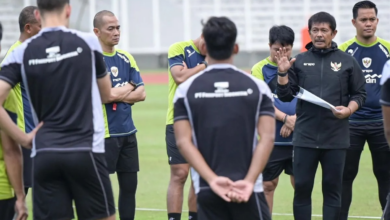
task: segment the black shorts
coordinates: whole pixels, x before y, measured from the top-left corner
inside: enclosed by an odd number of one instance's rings
[[[187,162],[184,157],[183,157],[179,151],[179,150],[176,145],[176,143],[173,126],[172,124],[170,125],[166,125],[166,137],[165,135],[167,151],[168,158],[168,162],[170,165],[181,164],[187,164]]]
[[[15,206],[16,198],[10,198],[12,199],[0,200],[0,219],[3,220],[13,220],[13,218],[15,214]]]
[[[349,150],[356,150],[363,151],[366,141],[368,143],[370,151],[389,151],[389,147],[387,143],[385,135],[383,126],[383,122],[376,122],[378,123],[362,124],[354,123],[350,123],[350,145]]]
[[[117,172],[139,172],[139,161],[138,148],[136,134],[133,134],[129,136],[105,138],[105,151],[106,159],[108,167],[108,170],[110,174]]]
[[[81,152],[39,152],[33,159],[33,172],[34,176],[33,183],[33,211],[34,219],[44,220],[55,219],[74,219],[73,202],[75,203],[78,219],[82,220],[87,219],[101,219],[115,214],[115,206],[113,197],[113,193],[104,155],[103,153]]]
[[[281,146],[277,145],[279,146],[274,146],[274,148],[270,156],[270,158],[263,172],[263,181],[271,181],[275,179],[280,176],[280,174],[284,171],[288,175],[293,175],[293,159],[292,161],[293,153],[293,147],[291,146]]]
[[[24,186],[25,188],[29,188],[32,187],[32,165],[31,150],[26,148],[22,147],[23,159],[23,172]]]
[[[198,212],[198,219],[205,220],[227,220],[225,219],[234,220],[271,220],[271,215],[265,197],[263,193],[253,193],[251,197],[247,203],[239,203],[227,202],[210,190],[204,190],[199,192],[197,196]]]

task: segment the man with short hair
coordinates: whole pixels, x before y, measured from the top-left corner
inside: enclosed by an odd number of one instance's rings
[[[33,117],[32,115],[31,108],[26,91],[26,89],[23,83],[19,83],[11,91],[9,96],[4,103],[4,107],[8,110],[16,114],[17,118],[17,124],[20,129],[25,132],[28,133],[32,131],[34,127]],[[18,41],[13,44],[7,52],[6,57],[17,47],[23,43],[26,40],[37,34],[41,29],[41,22],[35,18],[34,12],[38,8],[35,6],[26,6],[21,12],[19,16],[19,23],[20,35]],[[32,167],[31,150],[26,148],[22,147],[23,157],[23,178],[26,195],[30,187],[32,187]],[[10,109],[14,109],[16,111],[11,111]]]
[[[111,83],[105,67],[101,49],[98,40],[94,35],[73,30],[67,28],[71,11],[69,0],[37,0],[38,10],[34,11],[37,20],[41,20],[43,28],[37,35],[27,40],[14,50],[3,62],[0,73],[0,103],[2,104],[13,87],[23,81],[31,104],[33,118],[36,128],[31,132],[26,134],[15,125],[2,106],[0,110],[0,128],[22,146],[32,148],[33,166],[33,219],[74,219],[73,201],[76,207],[78,219],[96,219],[111,220],[115,219],[115,209],[112,190],[104,156],[104,124],[101,103],[107,101],[110,95]]]
[[[383,129],[383,120],[381,106],[379,102],[381,89],[380,82],[383,67],[389,58],[390,46],[390,42],[383,40],[375,35],[376,30],[379,20],[377,16],[378,9],[374,3],[370,1],[360,1],[354,5],[352,23],[356,29],[356,36],[349,40],[339,46],[340,50],[344,51],[353,56],[357,61],[362,69],[366,79],[367,100],[363,106],[349,118],[350,130],[350,146],[347,151],[343,177],[342,207],[340,220],[347,220],[350,206],[352,201],[352,190],[353,182],[358,173],[360,157],[367,140],[371,153],[373,168],[373,172],[377,180],[378,185],[379,199],[383,211],[386,203],[386,198],[390,188],[390,153]]]
[[[189,78],[177,88],[174,99],[174,128],[176,140],[181,153],[191,166],[191,175],[197,195],[198,211],[199,219],[206,220],[256,220],[260,219],[270,220],[271,216],[263,193],[262,178],[261,173],[265,166],[273,147],[275,135],[275,120],[272,94],[266,83],[248,74],[232,65],[234,54],[238,53],[238,47],[236,43],[237,31],[236,25],[226,17],[211,17],[203,27],[203,35],[205,42],[203,51],[207,51],[207,58],[209,65],[205,70]]]
[[[117,173],[119,188],[119,213],[120,219],[127,220],[133,220],[135,216],[137,181],[137,173],[139,169],[138,148],[136,134],[137,130],[132,119],[132,104],[139,102],[144,101],[146,96],[143,82],[139,72],[139,69],[133,56],[126,51],[114,48],[120,41],[120,26],[117,17],[110,11],[104,10],[97,13],[94,18],[94,33],[98,38],[102,48],[107,71],[109,71],[112,84],[111,94],[109,99],[103,107],[105,126],[105,151],[106,158],[109,173]]]
[[[278,99],[276,94],[277,76],[277,65],[275,61],[275,56],[279,48],[285,47],[288,58],[291,56],[295,36],[294,32],[290,27],[283,25],[279,26],[273,26],[269,31],[269,44],[270,56],[254,65],[251,72],[253,76],[266,82],[274,96],[276,125],[275,142],[274,147],[266,167],[263,172],[263,177],[264,193],[268,203],[271,212],[272,214],[274,192],[278,184],[280,174],[284,171],[290,176],[291,183],[294,188],[293,166],[292,157],[293,153],[292,144],[292,139],[296,118],[295,111],[296,105],[296,101],[295,97],[291,102],[283,102]]]
[[[201,36],[196,39],[187,41],[177,42],[171,45],[168,52],[168,59],[169,65],[168,69],[169,79],[169,87],[168,108],[166,120],[166,125],[165,136],[168,160],[170,167],[170,178],[167,195],[167,202],[168,220],[180,220],[182,211],[183,199],[183,189],[188,176],[190,167],[188,163],[181,154],[177,148],[173,125],[174,121],[174,108],[173,99],[178,85],[184,82],[190,77],[198,73],[207,67],[207,63],[205,60],[204,52],[201,51],[201,46],[204,42]],[[197,220],[197,212],[196,197],[192,182],[188,197],[189,219],[193,220]]]
[[[383,68],[382,77],[380,81],[381,86],[381,92],[380,103],[382,107],[383,121],[384,132],[388,145],[390,145],[390,79],[390,60],[388,60]],[[387,202],[384,209],[383,210],[383,214],[381,220],[386,220],[390,219],[390,191],[387,196]]]
[[[349,137],[349,127],[348,118],[364,104],[366,98],[365,85],[365,78],[359,65],[355,59],[337,48],[337,44],[333,40],[337,33],[335,18],[327,12],[320,12],[312,15],[308,22],[309,29],[312,42],[305,47],[309,50],[290,60],[286,53],[285,48],[279,50],[276,56],[278,71],[277,95],[280,100],[286,102],[292,101],[294,97],[302,88],[336,107],[332,111],[304,100],[298,99],[296,109],[297,119],[294,130],[293,143],[294,148],[293,157],[293,165],[295,185],[294,203],[293,205],[295,220],[311,220],[311,195],[318,163],[321,163],[322,168],[323,216],[323,220],[334,220],[339,218],[341,206],[342,180],[346,151],[350,144]]]
[[[32,169],[31,150],[24,148],[21,149],[12,139],[3,132],[1,132],[1,143],[4,153],[4,158],[6,170],[17,199],[15,208],[12,206],[9,207],[9,212],[13,212],[16,208],[19,218],[23,218],[23,214],[27,216],[27,211],[24,198],[28,191],[28,188],[32,186]],[[31,112],[30,104],[27,97],[26,91],[22,83],[19,83],[11,90],[4,104],[4,107],[13,120],[22,131],[29,132],[33,131],[33,122]],[[6,57],[18,46],[27,39],[37,34],[40,30],[40,22],[37,21],[33,12],[38,8],[35,6],[26,6],[21,12],[19,16],[19,25],[21,32],[19,39],[7,52]],[[6,207],[2,207],[3,213],[7,213]],[[3,217],[2,219],[11,219],[11,217]],[[20,190],[21,187],[25,189]],[[23,151],[23,157],[21,154]],[[23,171],[23,177],[21,175]]]

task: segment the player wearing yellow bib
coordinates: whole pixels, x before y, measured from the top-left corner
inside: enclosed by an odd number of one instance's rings
[[[8,136],[2,133],[1,138],[2,147],[0,147],[0,200],[6,199],[8,204],[2,205],[2,201],[0,201],[0,218],[5,220],[12,219],[14,212],[15,199],[17,198],[16,208],[19,215],[17,219],[27,217],[27,211],[24,200],[25,194],[31,186],[31,170],[32,170],[30,154],[31,150],[23,148],[22,149],[24,156],[22,157],[20,147]],[[31,113],[28,100],[23,87],[21,84],[17,84],[10,92],[4,104],[4,107],[18,127],[25,132],[29,132],[33,129]],[[25,40],[33,36],[39,32],[41,28],[41,24],[35,19],[34,12],[38,7],[33,6],[28,6],[23,9],[19,16],[19,26],[21,34],[18,41],[12,45],[7,52],[6,57],[17,47],[22,44]],[[12,187],[15,191],[16,198],[14,198]],[[22,167],[22,159],[23,157],[23,170]],[[23,186],[27,187],[23,190]]]
[[[167,156],[168,154],[171,175],[168,189],[167,198],[168,220],[180,220],[181,216],[183,199],[183,191],[184,185],[188,176],[190,166],[180,153],[176,145],[173,127],[173,100],[177,87],[191,76],[198,73],[206,68],[207,64],[205,60],[204,52],[199,50],[204,42],[202,37],[200,37],[195,40],[193,40],[178,42],[170,46],[168,53],[169,69],[168,67],[169,79],[169,89],[168,108],[166,122],[166,138]],[[191,186],[188,203],[189,209],[189,219],[193,220],[197,220],[197,209],[195,193],[192,184]]]

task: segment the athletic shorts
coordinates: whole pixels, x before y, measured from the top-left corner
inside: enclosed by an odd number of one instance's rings
[[[279,177],[280,175],[283,171],[288,175],[293,175],[293,147],[291,146],[281,146],[277,145],[279,146],[274,146],[273,150],[270,156],[270,158],[263,172],[263,181],[271,181]]]
[[[349,150],[356,150],[363,151],[366,141],[368,143],[370,151],[389,151],[389,147],[386,139],[383,126],[383,122],[376,122],[378,123],[362,124],[354,123],[350,123],[350,145]]]
[[[32,187],[32,165],[31,150],[26,148],[22,147],[23,159],[23,171],[24,187],[27,188]]]
[[[110,174],[117,172],[139,172],[139,161],[138,148],[136,134],[133,134],[129,136],[105,138],[105,152],[108,169]]]
[[[239,203],[227,202],[210,190],[202,190],[197,194],[198,214],[198,219],[205,220],[266,220],[271,220],[271,215],[265,198],[264,193],[253,193],[248,202],[246,203]]]
[[[79,220],[96,219],[106,218],[111,215],[115,214],[115,206],[113,197],[113,193],[104,154],[80,151],[81,152],[39,152],[33,159],[33,172],[34,176],[33,183],[33,215],[34,219],[44,220],[55,219],[74,219],[73,200],[75,205],[77,215]]]
[[[165,137],[166,141],[167,153],[168,157],[168,161],[169,165],[182,164],[187,164],[187,162],[184,157],[183,157],[179,151],[179,150],[176,145],[176,143],[173,126],[172,124],[170,125],[166,125],[166,135]]]
[[[10,198],[12,199],[0,200],[0,219],[3,220],[13,220],[13,218],[15,214],[15,206],[16,198]]]

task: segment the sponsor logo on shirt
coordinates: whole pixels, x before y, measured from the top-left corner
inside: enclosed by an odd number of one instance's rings
[[[230,92],[229,89],[229,82],[215,82],[214,85],[215,89],[216,88],[215,92],[212,93],[202,92],[195,93],[195,98],[226,98],[235,97],[248,96],[252,94],[253,92],[254,91],[250,88],[249,88],[245,91],[238,91]]]
[[[371,84],[376,84],[377,82],[376,78],[377,79],[379,79],[383,76],[381,75],[375,74],[369,75],[371,74],[367,74],[366,76],[365,74],[366,82],[366,83]]]
[[[30,59],[28,62],[30,66],[32,65],[36,65],[52,63],[57,62],[74,57],[78,56],[84,50],[80,47],[76,48],[76,51],[70,52],[64,54],[60,54],[60,47],[58,46],[53,46],[55,47],[46,48],[47,58],[39,59]]]

